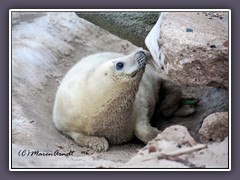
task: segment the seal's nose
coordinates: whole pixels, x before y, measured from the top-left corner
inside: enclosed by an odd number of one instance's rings
[[[146,63],[147,58],[146,54],[142,51],[138,51],[136,54],[136,58],[138,63],[140,67],[143,67]]]

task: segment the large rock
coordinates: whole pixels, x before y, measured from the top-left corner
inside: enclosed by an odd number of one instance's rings
[[[162,13],[158,21],[145,40],[147,46],[157,63],[162,66],[162,67],[171,78],[182,84],[189,85],[207,85],[217,87],[228,88],[228,32],[228,13],[215,13],[193,12],[169,12],[167,13]]]
[[[142,168],[146,167],[151,168],[228,168],[228,141],[227,137],[222,143],[215,143],[211,145],[207,146],[203,144],[197,144],[191,136],[186,128],[182,126],[176,125],[167,128],[154,139],[147,144],[143,149],[139,150],[137,154],[125,164],[121,167],[128,168]]]
[[[201,142],[203,143],[216,142],[220,142],[224,140],[228,135],[229,124],[228,117],[228,112],[216,112],[206,117],[203,122],[201,129],[199,131],[199,137]]]
[[[107,30],[111,33],[114,34],[123,39],[126,39],[136,45],[141,47],[146,48],[144,42],[145,38],[152,28],[157,20],[159,16],[159,13],[153,12],[96,12],[92,13],[86,12],[77,12],[78,16],[87,20]]]

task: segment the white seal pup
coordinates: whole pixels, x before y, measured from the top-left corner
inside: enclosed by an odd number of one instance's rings
[[[58,130],[72,138],[79,146],[91,148],[96,151],[105,151],[109,148],[109,144],[120,144],[128,141],[132,139],[135,134],[141,141],[146,143],[156,137],[159,132],[156,128],[152,127],[149,122],[154,112],[155,106],[158,100],[159,92],[160,87],[173,87],[172,83],[164,80],[157,70],[153,68],[151,62],[146,64],[149,53],[141,49],[134,52],[129,55],[125,55],[117,53],[102,53],[89,56],[81,60],[74,66],[69,71],[63,79],[57,91],[53,112],[53,120],[55,125]],[[181,96],[181,91],[168,91],[174,94],[169,100],[163,100],[162,106],[161,110],[168,112],[176,102],[173,98]],[[173,113],[171,109],[170,114]]]

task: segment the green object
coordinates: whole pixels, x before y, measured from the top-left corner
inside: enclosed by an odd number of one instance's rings
[[[191,105],[195,106],[198,102],[200,100],[194,99],[185,99],[181,101],[181,104],[187,105]]]

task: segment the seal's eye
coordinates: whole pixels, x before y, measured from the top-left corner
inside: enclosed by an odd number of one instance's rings
[[[124,66],[125,65],[121,62],[118,62],[116,65],[116,69],[119,70],[121,70]]]

